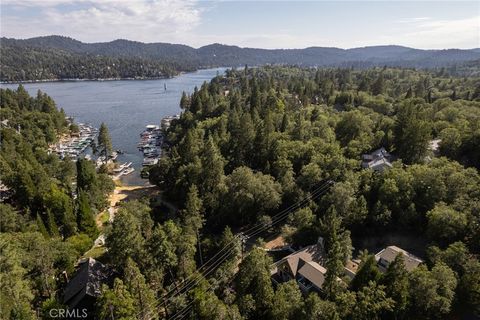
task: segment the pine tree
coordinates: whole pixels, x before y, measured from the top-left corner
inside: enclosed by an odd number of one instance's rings
[[[184,110],[188,110],[189,106],[189,98],[187,94],[183,90],[180,102],[180,108]]]
[[[203,211],[203,206],[202,201],[199,197],[197,186],[192,185],[188,191],[185,208],[181,213],[183,233],[186,239],[191,239],[191,245],[184,247],[185,251],[180,254],[180,263],[186,266],[195,266],[195,259],[194,255],[196,250],[190,246],[193,244],[198,244],[199,261],[202,263],[202,254],[200,244],[200,229],[202,228],[204,221],[202,213]],[[185,274],[189,273],[190,271],[184,269]]]
[[[156,311],[156,305],[155,293],[150,289],[146,283],[144,275],[141,273],[139,268],[131,258],[128,258],[124,272],[125,276],[125,283],[134,301],[134,306],[138,315],[137,319],[144,320],[155,319],[159,319]]]
[[[76,163],[77,171],[77,190],[81,189],[87,192],[89,192],[96,187],[97,180],[95,168],[93,164],[89,161],[83,158],[79,158]]]
[[[115,219],[111,227],[106,234],[106,246],[109,250],[109,254],[112,258],[112,262],[121,268],[125,266],[126,262],[129,257],[138,262],[143,263],[146,257],[146,244],[145,239],[142,234],[142,226],[138,219],[131,213],[123,208],[122,208],[115,214]]]
[[[45,237],[48,238],[49,236],[49,232],[48,234],[47,228],[46,228],[44,223],[43,220],[39,214],[37,214],[36,219],[36,224],[40,233]]]
[[[383,72],[380,72],[376,80],[372,85],[371,89],[372,93],[372,95],[376,95],[383,94],[385,90],[385,84]]]
[[[392,298],[395,303],[393,310],[394,315],[398,320],[406,310],[408,304],[409,294],[409,290],[408,273],[405,268],[404,259],[402,254],[398,254],[394,261],[390,263],[386,271],[381,280],[381,282],[385,287],[385,291],[388,297]]]
[[[162,225],[158,224],[154,229],[150,240],[148,244],[149,250],[157,267],[161,269],[167,274],[173,274],[172,271],[178,264],[178,259],[176,253],[176,245],[177,241],[180,241],[181,230],[173,221],[169,220]]]
[[[202,215],[203,209],[203,205],[202,201],[199,197],[198,189],[195,185],[191,185],[188,192],[186,201],[185,208],[181,213],[182,220],[182,224],[187,227],[191,228],[194,233],[198,235],[198,233],[202,227],[204,221]]]
[[[326,256],[325,266],[327,271],[323,288],[328,299],[334,300],[341,288],[338,280],[343,274],[344,265],[351,253],[351,246],[350,233],[341,227],[341,219],[337,215],[336,211],[333,206],[328,209],[321,223],[321,228],[323,232],[325,244]]]
[[[251,314],[250,319],[264,319],[271,308],[274,301],[274,293],[270,276],[270,270],[271,260],[263,249],[258,248],[254,248],[243,261],[239,264],[239,270],[235,279],[238,304],[242,315]]]
[[[354,291],[360,291],[363,287],[367,286],[370,281],[378,282],[381,276],[381,274],[377,267],[377,263],[373,255],[369,255],[362,262],[359,267],[359,269],[351,283],[351,286]]]
[[[110,289],[105,285],[102,286],[102,293],[97,303],[100,319],[104,320],[117,319],[119,320],[136,319],[136,315],[135,302],[131,294],[122,280],[116,278],[112,289]]]
[[[55,219],[51,211],[48,211],[47,215],[48,217],[48,228],[49,232],[52,237],[59,237],[60,235],[57,224],[56,225]]]
[[[205,205],[211,207],[215,205],[214,200],[219,187],[224,179],[224,167],[225,161],[222,156],[212,137],[210,136],[207,141],[201,155],[202,173],[200,178],[199,191],[203,196],[205,201]]]
[[[394,130],[395,132],[395,143],[396,151],[403,161],[408,164],[423,161],[427,151],[430,138],[431,131],[429,123],[425,119],[425,115],[423,114],[422,107],[419,103],[418,98],[414,101],[408,100],[400,106],[396,116],[397,117]]]
[[[15,244],[3,237],[0,237],[0,298],[0,319],[12,319],[31,320],[36,319],[34,311],[31,303],[34,298],[33,292],[31,286],[32,285],[27,276],[28,272],[22,264],[22,257]]]
[[[88,196],[85,191],[80,189],[78,194],[77,205],[77,220],[79,231],[88,234],[90,238],[95,239],[98,235],[98,229],[88,200]]]
[[[105,123],[102,123],[100,127],[98,136],[97,140],[98,142],[98,146],[100,150],[100,154],[105,157],[105,162],[107,162],[108,158],[111,154],[113,150],[111,139],[109,133],[108,128]]]
[[[384,286],[380,285],[373,281],[370,281],[356,294],[357,298],[352,314],[353,315],[352,319],[359,320],[377,320],[381,319],[381,315],[386,312],[391,311],[394,305],[394,301],[386,295]]]

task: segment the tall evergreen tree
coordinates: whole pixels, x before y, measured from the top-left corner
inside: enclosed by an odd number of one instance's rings
[[[124,272],[125,276],[125,283],[134,302],[133,303],[136,310],[137,319],[141,320],[158,319],[157,311],[157,302],[155,298],[155,294],[147,284],[145,278],[136,264],[131,258],[128,258]]]
[[[99,319],[106,320],[114,319],[119,320],[136,319],[135,301],[131,294],[121,279],[115,278],[112,290],[105,285],[102,286],[101,295],[97,302],[99,313]]]
[[[202,201],[198,195],[198,190],[196,186],[192,185],[189,190],[187,197],[185,208],[181,213],[182,221],[182,232],[183,242],[178,246],[179,254],[179,270],[182,277],[188,276],[195,271],[195,254],[198,252],[200,261],[202,262],[202,254],[200,244],[200,229],[202,228],[204,220],[202,214],[203,208]],[[198,243],[198,251],[195,247]]]
[[[390,263],[386,271],[381,280],[381,282],[385,287],[385,292],[387,296],[391,298],[395,302],[394,307],[392,311],[395,319],[401,318],[405,314],[408,304],[409,292],[408,294],[409,287],[408,276],[408,272],[405,268],[404,259],[402,254],[398,254],[394,261]]]
[[[351,246],[350,233],[341,227],[341,220],[337,215],[334,207],[330,207],[321,222],[321,228],[323,232],[326,254],[325,266],[327,270],[323,286],[326,296],[333,301],[341,288],[338,280],[343,274],[344,264],[351,254]]]
[[[357,293],[357,297],[355,305],[352,314],[352,320],[377,320],[381,319],[382,314],[386,312],[391,311],[394,305],[394,301],[386,295],[384,286],[380,285],[373,281],[371,281],[359,291]]]
[[[59,231],[58,226],[55,221],[55,219],[51,211],[48,211],[47,215],[48,219],[48,228],[49,232],[52,237],[59,237],[60,235]]]
[[[102,123],[100,127],[98,136],[97,140],[98,144],[98,148],[100,149],[100,154],[105,157],[105,163],[108,159],[108,158],[112,153],[113,149],[111,139],[110,137],[108,128],[105,123]]]
[[[380,72],[377,78],[373,84],[372,85],[371,90],[373,95],[376,95],[383,94],[385,90],[385,82],[383,72]]]
[[[294,279],[290,281],[285,283],[280,284],[277,288],[274,297],[275,305],[272,309],[272,319],[286,320],[291,319],[297,319],[302,316],[301,312],[303,308],[304,303],[302,295],[297,283]]]
[[[39,232],[45,237],[49,237],[49,234],[43,220],[40,215],[41,214],[37,214],[36,217],[36,224]]]
[[[399,106],[396,117],[395,130],[395,150],[405,163],[409,164],[417,162],[423,161],[428,149],[428,145],[430,138],[430,131],[431,131],[429,123],[425,120],[425,116],[422,111],[422,106],[417,99],[416,101],[407,101]]]
[[[271,260],[263,250],[255,247],[241,263],[235,280],[237,292],[237,301],[242,315],[252,319],[258,319],[266,317],[273,304],[274,293],[270,277],[270,270]]]
[[[358,291],[369,284],[370,280],[376,283],[380,280],[381,274],[377,267],[377,263],[373,255],[369,255],[364,258],[359,267],[359,269],[351,283],[352,290]]]
[[[98,229],[89,203],[88,196],[86,192],[80,189],[78,193],[77,204],[77,221],[79,230],[84,233],[89,234],[90,238],[95,239],[98,235]]]
[[[87,192],[89,192],[95,188],[97,183],[97,179],[96,175],[95,166],[89,161],[83,158],[79,158],[76,163],[77,171],[77,190],[81,189]]]
[[[207,141],[201,155],[202,173],[199,182],[199,190],[204,197],[205,205],[211,207],[215,207],[216,204],[214,200],[217,198],[217,194],[224,179],[224,168],[225,162],[223,157],[211,136],[210,136]]]

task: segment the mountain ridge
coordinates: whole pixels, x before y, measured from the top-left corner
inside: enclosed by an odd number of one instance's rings
[[[48,78],[55,77],[61,78],[69,75],[68,68],[71,61],[88,60],[90,66],[100,59],[127,59],[130,64],[133,60],[140,65],[136,69],[141,68],[141,63],[150,63],[152,74],[162,75],[211,67],[236,67],[247,64],[253,66],[272,64],[295,65],[309,67],[351,67],[362,68],[380,66],[422,68],[444,67],[480,60],[480,48],[468,49],[454,49],[426,50],[397,45],[368,46],[348,49],[315,46],[293,49],[269,49],[242,47],[215,43],[195,48],[182,44],[175,44],[162,42],[150,43],[121,39],[106,42],[86,43],[69,37],[54,35],[26,39],[0,38],[1,50],[1,66],[9,71],[7,76],[2,72],[1,80],[25,79],[36,80],[48,73]],[[61,75],[55,71],[59,65],[66,69]],[[126,74],[136,77],[136,70],[116,74]],[[16,73],[18,69],[27,71],[28,77]],[[160,66],[165,66],[170,72],[162,72]],[[45,63],[36,67],[36,59]],[[44,72],[44,64],[48,65],[48,72]],[[74,68],[85,68],[83,63]],[[109,61],[102,61],[102,65],[107,65]],[[78,72],[70,75],[75,77]],[[96,72],[100,75],[106,72]],[[140,77],[146,76],[141,72]]]

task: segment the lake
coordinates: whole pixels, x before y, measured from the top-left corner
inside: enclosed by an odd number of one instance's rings
[[[125,152],[117,158],[119,162],[132,162],[135,170],[132,174],[122,177],[122,181],[126,184],[143,184],[145,180],[140,179],[140,171],[142,167],[143,155],[137,148],[141,133],[147,124],[159,124],[163,117],[180,113],[179,102],[183,91],[191,94],[196,86],[200,87],[202,83],[224,72],[225,68],[199,70],[192,73],[186,73],[170,79],[152,80],[85,81],[27,83],[23,85],[29,93],[35,96],[39,89],[52,97],[59,108],[63,108],[67,115],[74,117],[75,121],[89,124],[98,128],[103,121],[109,129],[114,149],[119,149]],[[0,87],[15,89],[19,85],[11,84],[1,84]]]

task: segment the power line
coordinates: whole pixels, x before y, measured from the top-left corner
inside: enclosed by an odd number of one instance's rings
[[[296,210],[305,204],[307,201],[316,199],[325,193],[335,183],[331,180],[327,180],[316,184],[317,187],[307,196],[281,211],[272,217],[272,222],[268,224],[258,224],[246,230],[235,235],[234,238],[221,249],[198,269],[197,272],[191,275],[186,279],[182,281],[180,289],[179,287],[173,288],[156,300],[154,308],[158,308],[161,304],[160,300],[166,297],[176,290],[178,291],[164,301],[166,309],[167,307],[166,303],[185,291],[186,292],[197,285],[201,280],[214,271],[216,267],[222,264],[234,251],[235,247],[229,247],[238,240],[244,241],[272,227],[288,217],[291,212]],[[228,250],[219,257],[219,253]],[[206,266],[211,262],[212,266]],[[147,316],[152,312],[150,311]],[[187,280],[192,277],[192,279]]]
[[[258,224],[246,230],[235,235],[233,239],[228,243],[206,262],[196,271],[200,272],[222,252],[227,249],[228,249],[230,245],[234,244],[237,239],[242,240],[245,236],[248,237],[255,235],[255,234],[248,235],[247,233],[249,232],[261,230],[262,228],[269,228],[272,226],[266,226],[263,224]],[[280,217],[290,213],[291,211],[296,209],[295,207],[303,205],[303,202],[311,198],[316,197],[316,194],[319,190],[331,185],[331,180],[323,183],[318,187],[310,194],[306,197],[298,201],[280,212],[271,218],[274,223],[278,217],[279,219]],[[192,281],[187,279],[195,275],[193,273],[191,276],[184,280],[180,284],[180,286],[188,286],[188,283]],[[168,295],[172,292],[176,290],[177,291],[184,289],[181,287],[180,289],[176,288],[172,288],[168,293],[164,294],[162,298]]]

